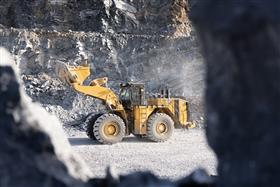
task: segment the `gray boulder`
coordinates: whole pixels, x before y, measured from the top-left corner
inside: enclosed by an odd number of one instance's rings
[[[280,156],[279,142],[280,138],[280,112],[279,108],[280,102],[280,71],[279,30],[280,3],[276,0],[263,1],[259,0],[252,1],[234,0],[223,1],[219,0],[211,0],[207,1],[198,1],[193,10],[193,20],[203,45],[203,50],[207,67],[207,88],[206,92],[207,118],[207,135],[209,143],[218,156],[218,186],[227,187],[249,187],[254,186],[265,187],[279,186],[280,168],[279,160]]]

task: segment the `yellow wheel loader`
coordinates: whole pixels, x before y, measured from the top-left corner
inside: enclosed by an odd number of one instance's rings
[[[90,74],[90,68],[87,66],[71,66],[61,63],[56,66],[56,72],[60,80],[68,84],[77,92],[102,100],[108,108],[109,113],[97,114],[93,114],[88,117],[85,122],[87,125],[87,134],[89,138],[94,139],[104,144],[111,144],[119,142],[126,136],[132,133],[136,136],[145,137],[155,142],[163,142],[170,138],[173,132],[174,128],[179,128],[183,127],[188,128],[193,127],[193,123],[189,122],[188,108],[188,104],[185,99],[179,98],[171,98],[168,90],[162,90],[162,92],[159,96],[152,98],[145,98],[145,93],[144,84],[130,82],[125,84],[120,84],[120,93],[118,97],[111,89],[107,87],[107,77],[92,80],[88,85],[84,85],[84,82]]]

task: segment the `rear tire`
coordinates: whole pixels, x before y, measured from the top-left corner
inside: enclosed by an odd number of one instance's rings
[[[93,126],[95,122],[102,114],[90,114],[86,119],[84,123],[85,123],[86,131],[87,136],[91,139],[94,140],[96,140],[95,135],[94,137]]]
[[[148,120],[147,125],[147,138],[155,142],[163,142],[167,140],[172,136],[174,129],[174,122],[171,118],[171,117],[164,113],[154,113],[156,114],[152,114]]]
[[[125,131],[126,129],[124,121],[117,115],[113,114],[103,114],[96,120],[93,126],[93,130],[95,138],[101,143],[106,144],[113,144],[122,141],[122,140],[125,135]]]

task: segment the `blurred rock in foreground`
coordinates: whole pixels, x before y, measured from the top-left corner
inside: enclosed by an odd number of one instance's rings
[[[255,187],[279,186],[280,170],[279,160],[280,156],[279,144],[280,140],[280,112],[279,108],[280,102],[280,48],[279,43],[280,37],[279,33],[280,29],[280,2],[276,0],[261,1],[263,0],[247,1],[238,0],[218,1],[211,0],[207,1],[199,1],[193,11],[193,20],[203,45],[203,49],[207,67],[207,88],[206,92],[207,118],[207,133],[209,143],[217,155],[219,164],[218,169],[218,187]]]
[[[66,139],[61,126],[56,118],[50,115],[43,109],[39,105],[32,103],[30,99],[24,94],[18,81],[17,73],[12,66],[14,62],[7,51],[2,48],[0,50],[0,138],[0,186],[30,186],[79,186],[90,177],[90,171],[78,157],[72,151],[70,145]]]

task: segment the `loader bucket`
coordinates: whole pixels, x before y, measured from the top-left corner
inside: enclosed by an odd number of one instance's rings
[[[57,63],[55,70],[56,74],[62,82],[67,84],[70,85],[76,83],[80,85],[82,85],[84,81],[90,74],[90,67],[86,66],[71,66],[64,64],[66,63],[59,62],[61,63]]]

